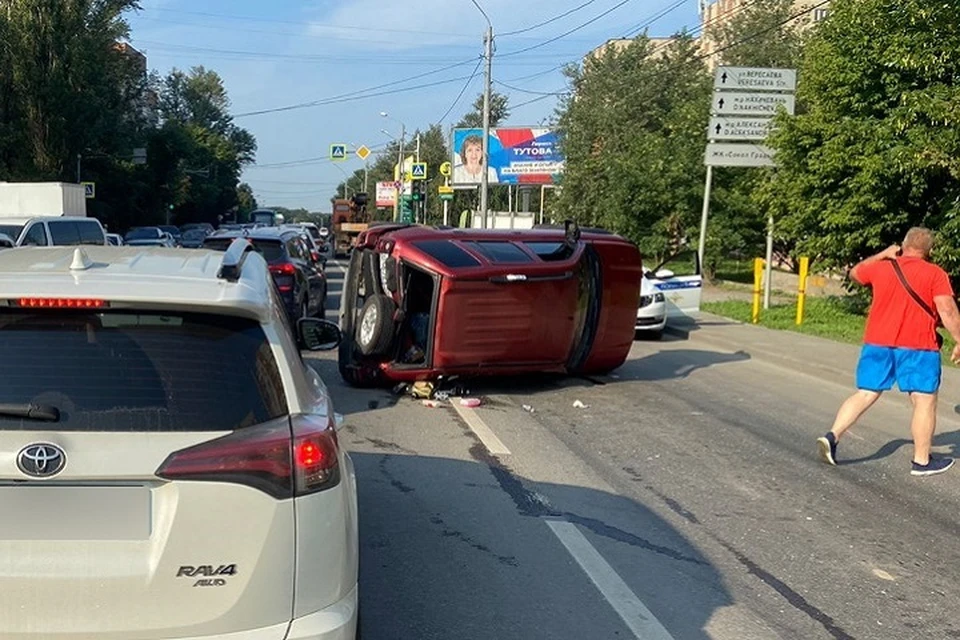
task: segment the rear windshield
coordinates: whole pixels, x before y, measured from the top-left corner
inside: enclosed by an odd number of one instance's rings
[[[268,263],[271,263],[285,260],[285,256],[283,248],[279,241],[265,240],[253,240],[254,249],[259,252]],[[230,245],[236,238],[208,238],[204,242],[204,248],[220,251],[226,251]]]
[[[4,234],[8,236],[15,242],[16,242],[23,228],[23,225],[0,225],[0,233]]]
[[[252,320],[207,314],[169,314],[126,312],[94,312],[71,310],[10,310],[0,313],[0,362],[7,363],[0,373],[0,403],[52,405],[61,411],[59,422],[40,422],[0,416],[0,430],[117,431],[233,431],[286,415],[286,400],[276,361],[259,324]]]
[[[130,231],[126,234],[126,240],[149,239],[156,239],[160,237],[159,229],[152,227],[146,228],[137,228]]]

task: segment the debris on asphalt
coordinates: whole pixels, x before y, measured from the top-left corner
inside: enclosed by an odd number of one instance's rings
[[[589,405],[584,404],[581,400],[576,400],[573,404],[574,409],[575,408],[582,409],[589,408]]]
[[[414,398],[423,399],[432,399],[435,387],[433,383],[422,381],[414,383],[410,390]]]
[[[440,401],[446,401],[450,399],[450,393],[446,391],[440,391],[435,393],[434,398]]]
[[[393,394],[398,396],[406,393],[409,387],[409,383],[399,383],[393,387],[392,392]]]
[[[460,405],[469,408],[475,408],[481,406],[481,400],[477,398],[460,398]]]
[[[424,407],[431,408],[438,408],[442,404],[436,400],[423,400],[422,403]]]
[[[522,405],[522,408],[526,411],[531,413],[535,413],[535,409],[532,406],[524,404],[526,405]]]

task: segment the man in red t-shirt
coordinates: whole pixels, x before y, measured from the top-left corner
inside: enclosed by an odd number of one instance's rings
[[[914,408],[911,426],[914,443],[914,453],[911,474],[921,476],[936,474],[948,470],[955,460],[931,455],[930,450],[936,426],[937,395],[941,378],[940,346],[937,340],[936,327],[940,321],[958,343],[952,354],[953,363],[960,363],[960,316],[949,279],[944,270],[928,261],[933,243],[932,231],[922,228],[913,228],[906,235],[902,249],[893,246],[857,264],[849,273],[854,280],[873,289],[873,301],[867,320],[863,346],[856,374],[858,391],[843,403],[830,432],[817,440],[821,457],[828,464],[836,465],[837,441],[895,382],[901,391],[909,394]],[[914,298],[900,279],[895,264],[899,266],[904,279],[920,300]]]

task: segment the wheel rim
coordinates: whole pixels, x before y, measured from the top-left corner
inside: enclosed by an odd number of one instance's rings
[[[370,344],[372,341],[375,329],[378,319],[378,311],[376,306],[370,306],[367,311],[363,316],[361,320],[360,333],[360,339],[363,344]]]

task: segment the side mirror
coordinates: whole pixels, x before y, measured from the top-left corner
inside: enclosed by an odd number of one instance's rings
[[[297,337],[300,348],[309,351],[327,351],[338,347],[343,338],[338,324],[330,321],[316,318],[300,318],[297,323]]]
[[[668,269],[662,269],[657,271],[654,277],[658,279],[664,280],[672,278],[675,276],[674,272]]]

